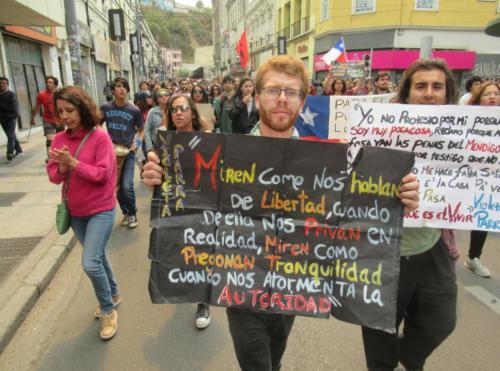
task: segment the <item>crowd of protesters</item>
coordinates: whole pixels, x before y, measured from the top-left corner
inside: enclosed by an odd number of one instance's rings
[[[123,301],[105,250],[115,218],[115,203],[122,209],[121,226],[134,229],[138,224],[134,186],[134,170],[137,164],[142,171],[153,148],[158,130],[195,131],[275,136],[271,105],[292,104],[297,113],[304,103],[307,95],[344,95],[395,94],[393,101],[403,104],[458,104],[457,88],[445,63],[429,60],[416,62],[403,75],[401,90],[391,80],[389,72],[379,72],[373,78],[342,79],[329,72],[318,90],[313,84],[303,86],[308,77],[299,61],[288,57],[279,57],[266,64],[269,69],[257,75],[257,82],[247,77],[237,78],[230,75],[208,81],[183,78],[161,82],[141,81],[131,103],[129,99],[131,88],[127,79],[119,77],[107,83],[104,92],[107,102],[98,109],[94,101],[82,88],[69,86],[58,89],[58,80],[50,75],[46,80],[47,88],[41,93],[32,112],[32,122],[42,107],[48,157],[47,171],[52,182],[62,184],[71,217],[71,226],[83,247],[82,267],[92,282],[99,306],[93,315],[101,319],[100,338],[109,340],[117,333],[118,315],[115,308]],[[421,369],[427,357],[453,330],[455,325],[456,295],[455,275],[446,255],[440,230],[426,229],[405,230],[401,251],[401,272],[397,324],[405,320],[404,337],[363,327],[363,339],[368,369],[393,369],[400,360],[408,369]],[[264,332],[270,331],[271,321],[280,320],[280,349],[267,366],[278,369],[293,322],[292,316],[264,317],[245,311],[229,309],[228,318],[238,360],[242,369],[259,369],[261,365],[237,328],[242,322],[265,322]],[[22,152],[11,124],[18,114],[16,96],[8,90],[8,79],[0,77],[0,121],[8,137],[7,158],[10,162]],[[500,106],[500,85],[473,75],[466,83],[466,91],[459,104]],[[425,273],[431,290],[436,281],[446,286],[439,299],[429,299],[428,308],[433,308],[426,327],[419,318],[424,311],[415,305],[413,298],[422,294],[416,289],[402,289],[418,286],[414,281]],[[464,265],[479,276],[489,277],[491,273],[479,259],[488,233],[472,230],[469,252]],[[199,303],[195,316],[195,326],[201,330],[210,324],[210,309],[208,303]],[[161,176],[160,168],[150,160],[144,168],[144,182],[149,185],[157,184]],[[412,210],[419,198],[414,196],[416,179],[410,175],[402,181],[414,185],[407,188],[412,194],[404,203],[412,202]],[[289,137],[294,138],[296,133],[291,119],[287,128]],[[414,86],[417,81],[426,86],[426,91],[417,91]],[[441,331],[428,327],[441,324]],[[436,80],[442,85],[442,91],[437,90]],[[279,81],[279,85],[269,85],[273,80]]]

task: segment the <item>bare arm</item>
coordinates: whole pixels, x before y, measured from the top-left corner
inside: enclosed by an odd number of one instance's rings
[[[38,102],[35,107],[32,110],[31,120],[30,122],[31,126],[34,126],[35,124],[35,118],[37,114],[38,114],[40,110],[40,106],[41,106]]]

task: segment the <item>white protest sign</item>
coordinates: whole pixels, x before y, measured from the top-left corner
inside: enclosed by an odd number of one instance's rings
[[[210,126],[206,128],[203,128],[211,132],[213,129],[215,119],[213,106],[211,104],[205,103],[196,103],[197,108],[200,115],[201,116],[205,118]]]
[[[350,108],[354,103],[365,102],[388,103],[394,94],[389,94],[374,95],[358,96],[330,96],[329,117],[328,126],[329,124],[328,139],[332,139],[345,140],[347,132],[347,123],[349,122]]]
[[[500,107],[462,106],[443,105],[439,106],[357,103],[352,105],[348,135],[352,156],[362,145],[367,145],[413,151],[416,155],[414,173],[418,176],[420,183],[420,209],[405,219],[405,226],[418,227],[423,226],[458,229],[500,231]]]

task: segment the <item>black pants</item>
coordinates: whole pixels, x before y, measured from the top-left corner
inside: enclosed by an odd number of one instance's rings
[[[21,153],[22,151],[21,147],[18,140],[16,136],[16,125],[17,119],[0,119],[0,122],[3,129],[7,138],[7,155],[13,155],[16,153]]]
[[[422,369],[426,359],[452,332],[456,323],[456,307],[457,291],[454,264],[441,238],[430,250],[424,253],[408,257],[401,257],[400,264],[400,274],[397,305],[396,329],[404,319],[403,333],[401,337],[378,330],[363,327],[362,330],[366,361],[369,370],[374,371],[394,370],[400,361],[406,368],[415,369]]]
[[[470,239],[470,246],[469,250],[468,255],[470,259],[478,258],[481,256],[483,247],[487,236],[487,231],[475,230],[471,230]]]
[[[230,307],[226,309],[231,334],[237,358],[240,366],[243,371],[272,371],[279,370],[281,366],[281,359],[285,351],[288,337],[291,330],[295,317],[290,315],[258,313],[247,309]]]

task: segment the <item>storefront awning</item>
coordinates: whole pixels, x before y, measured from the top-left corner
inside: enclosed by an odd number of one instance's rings
[[[45,9],[44,5],[45,1],[31,1],[31,2],[23,0],[1,0],[0,25],[2,26],[6,25],[29,26],[62,26],[61,21],[50,17],[48,13],[49,8]],[[25,5],[25,3],[34,4],[31,6]]]
[[[485,33],[488,35],[493,36],[500,37],[500,17],[499,17],[488,23],[485,29]]]
[[[363,60],[364,55],[371,55],[372,70],[404,70],[412,63],[419,58],[419,50],[378,50],[371,52],[368,49],[363,51],[347,52],[347,56],[349,61]],[[452,70],[472,70],[475,66],[475,61],[476,53],[471,51],[443,50],[432,52],[432,57],[444,59]],[[324,54],[314,55],[314,72],[328,70],[328,66],[320,59]]]

